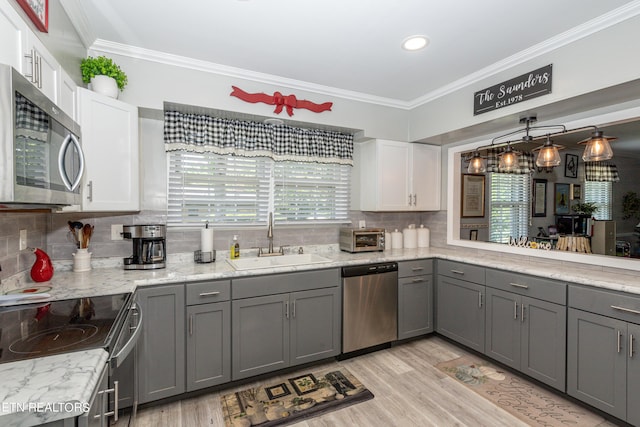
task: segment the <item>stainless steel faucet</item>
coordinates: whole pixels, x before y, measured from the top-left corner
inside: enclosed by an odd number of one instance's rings
[[[271,254],[274,252],[273,247],[273,216],[272,212],[269,213],[268,224],[267,237],[269,242],[268,245],[268,253]]]

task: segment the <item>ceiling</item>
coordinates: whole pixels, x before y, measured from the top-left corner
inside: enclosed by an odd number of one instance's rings
[[[284,85],[406,108],[418,105],[451,89],[467,85],[575,39],[584,36],[637,12],[639,0],[538,0],[534,2],[515,2],[507,0],[456,0],[442,1],[410,0],[200,0],[175,1],[139,0],[62,0],[63,5],[87,47],[98,51],[149,52],[168,58],[174,55],[208,63],[230,75],[237,75],[257,81],[280,82]],[[402,40],[413,34],[423,34],[431,40],[427,48],[412,53],[401,49]]]

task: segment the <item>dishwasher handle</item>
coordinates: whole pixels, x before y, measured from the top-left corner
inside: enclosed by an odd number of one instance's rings
[[[342,277],[352,277],[386,273],[390,272],[394,272],[398,271],[398,264],[395,262],[388,263],[384,263],[370,264],[354,266],[342,267]]]

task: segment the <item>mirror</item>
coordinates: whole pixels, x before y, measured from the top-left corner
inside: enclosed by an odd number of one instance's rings
[[[449,200],[448,244],[511,252],[515,251],[510,249],[496,249],[495,246],[508,247],[509,237],[526,236],[530,241],[551,243],[555,249],[558,244],[558,237],[566,236],[579,237],[590,234],[594,223],[588,219],[591,215],[582,215],[578,205],[585,203],[585,164],[582,159],[584,147],[575,143],[590,137],[592,129],[553,137],[553,143],[567,147],[560,151],[561,164],[549,169],[537,168],[529,176],[524,189],[514,174],[479,174],[485,183],[483,189],[484,197],[480,200],[478,187],[481,180],[468,174],[469,163],[464,161],[472,156],[476,148],[490,146],[491,140],[478,141],[449,149],[449,192],[455,200]],[[637,108],[613,114],[619,118],[605,117],[600,121],[576,120],[576,124],[560,122],[569,129],[596,124],[605,135],[618,137],[611,143],[614,158],[605,162],[616,166],[621,181],[610,184],[612,199],[609,225],[598,224],[598,232],[609,234],[613,223],[616,229],[612,248],[608,238],[606,251],[599,246],[593,252],[609,258],[617,258],[614,262],[594,261],[602,265],[620,266],[620,261],[625,262],[624,268],[640,269],[640,265],[631,267],[627,264],[640,260],[640,220],[639,207],[632,204],[637,201],[629,197],[629,192],[640,197],[640,180],[637,172],[640,168],[640,122]],[[510,216],[500,221],[499,203],[501,191],[511,194],[514,187],[523,193],[528,206],[503,210]],[[533,142],[511,144],[514,150],[528,152],[544,143],[545,139],[538,139]],[[496,231],[501,224],[509,222],[520,223],[519,234],[513,235],[514,228],[508,229],[506,235]],[[491,180],[496,175],[512,176],[510,186],[500,185],[499,179]],[[544,255],[539,250],[527,254],[549,258],[557,258],[558,251],[554,250]],[[574,253],[560,255],[559,259],[577,260],[581,255]],[[595,262],[581,258],[579,262]],[[594,238],[588,238],[589,246]],[[596,211],[596,218],[601,215]]]

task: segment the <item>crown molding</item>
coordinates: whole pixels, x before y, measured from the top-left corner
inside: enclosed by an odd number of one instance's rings
[[[480,82],[490,77],[596,33],[640,14],[640,0],[635,0],[627,4],[502,60],[412,100],[408,101],[376,96],[359,92],[346,90],[234,67],[138,47],[96,38],[87,23],[86,17],[82,11],[81,0],[60,0],[64,8],[89,51],[108,53],[200,71],[253,81],[274,86],[286,86],[292,89],[304,91],[388,107],[406,110],[410,110],[437,99]]]
[[[479,82],[494,75],[526,62],[603,30],[640,14],[640,0],[635,0],[625,5],[620,7],[540,43],[482,69],[413,100],[409,102],[409,109],[415,108],[439,98]]]
[[[409,109],[408,103],[404,101],[376,96],[312,83],[244,69],[162,52],[104,40],[98,39],[90,46],[89,51],[115,54],[143,60],[226,76],[243,79],[276,86],[285,86],[292,89],[302,90],[314,93],[338,97],[362,102],[403,109]]]

